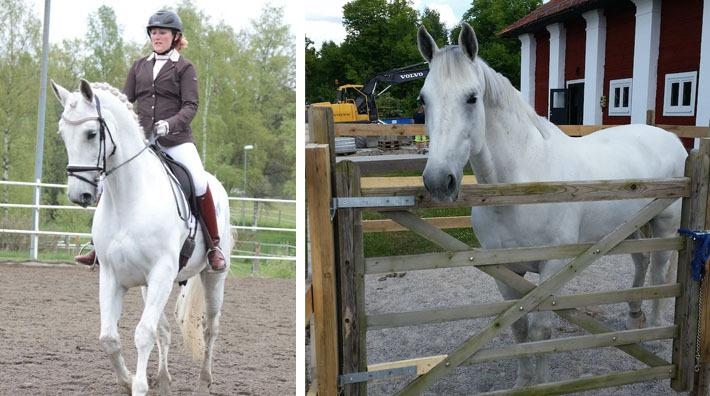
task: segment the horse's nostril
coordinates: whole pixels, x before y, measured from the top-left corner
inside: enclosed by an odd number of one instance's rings
[[[90,203],[91,203],[92,197],[93,196],[89,193],[83,193],[81,196],[81,202],[87,205]]]
[[[456,186],[456,180],[454,176],[450,174],[448,176],[448,182],[447,187],[449,192],[453,192],[455,190]]]

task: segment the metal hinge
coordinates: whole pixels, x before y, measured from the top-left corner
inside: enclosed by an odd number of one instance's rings
[[[394,368],[390,369],[373,371],[344,374],[339,376],[339,386],[355,383],[367,382],[368,381],[392,377],[410,375],[417,375],[417,366],[406,366],[408,367]]]
[[[415,205],[415,196],[394,196],[392,197],[347,197],[333,198],[331,209],[331,219],[335,216],[336,209],[353,208],[366,208],[389,207],[411,207]]]

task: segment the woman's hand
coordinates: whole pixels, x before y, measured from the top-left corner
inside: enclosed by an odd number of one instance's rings
[[[157,136],[163,136],[168,134],[169,132],[169,126],[168,122],[164,120],[160,120],[154,124],[154,132],[155,132]]]

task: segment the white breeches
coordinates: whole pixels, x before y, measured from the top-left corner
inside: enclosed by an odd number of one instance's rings
[[[182,164],[188,169],[192,176],[192,178],[195,188],[195,193],[197,197],[204,195],[206,192],[208,183],[206,174],[195,145],[191,143],[184,143],[179,145],[171,147],[166,147],[159,145],[162,151],[163,151]]]

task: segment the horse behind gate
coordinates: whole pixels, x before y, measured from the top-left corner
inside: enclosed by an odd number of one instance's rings
[[[473,28],[463,23],[458,44],[440,49],[424,27],[420,28],[418,36],[419,50],[431,68],[419,97],[426,111],[426,127],[430,140],[428,159],[423,175],[425,187],[435,200],[451,202],[457,198],[465,164],[469,162],[479,183],[517,183],[528,182],[682,177],[687,154],[679,139],[667,131],[649,125],[628,125],[609,128],[581,138],[570,138],[548,120],[537,115],[507,79],[488,66],[478,55],[478,44]],[[477,207],[472,208],[472,224],[483,248],[489,249],[596,242],[649,202],[649,200],[616,201]],[[533,313],[517,321],[512,327],[514,338],[519,342],[550,339],[552,312]],[[548,363],[545,355],[519,359],[516,386],[548,381]],[[649,222],[653,237],[675,236],[680,223],[680,202],[676,201]],[[530,271],[539,273],[541,281],[556,273],[569,260],[551,260],[524,263],[514,269],[520,274]],[[655,252],[650,255],[651,280],[654,285],[664,283],[672,252]],[[632,254],[635,267],[633,287],[643,286],[649,262],[648,254]],[[630,302],[627,328],[644,326],[645,320],[640,301]],[[497,282],[501,293],[506,300],[520,298],[522,294],[502,282]],[[659,301],[655,299],[650,323],[657,325],[661,319]]]

